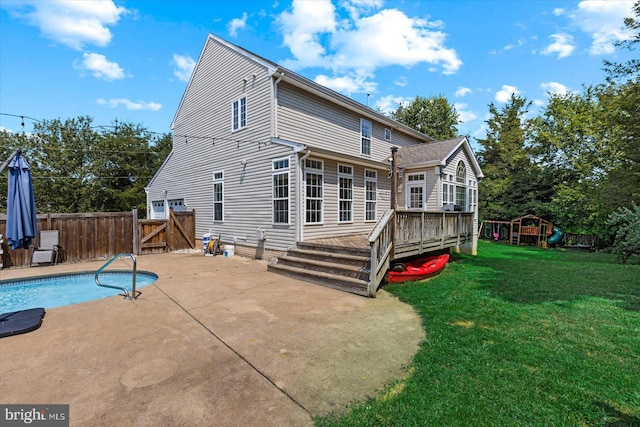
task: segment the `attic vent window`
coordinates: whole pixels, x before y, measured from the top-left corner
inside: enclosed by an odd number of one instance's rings
[[[386,141],[391,141],[391,129],[387,128],[385,128],[384,132],[384,136]]]

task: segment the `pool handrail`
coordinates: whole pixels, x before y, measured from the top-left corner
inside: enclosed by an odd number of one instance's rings
[[[94,277],[95,279],[96,285],[100,286],[124,291],[123,292],[123,296],[129,300],[133,300],[137,299],[141,292],[136,290],[136,280],[137,262],[136,258],[133,254],[125,253],[119,253],[115,255],[101,267],[97,270]],[[100,283],[99,278],[99,274],[108,266],[114,261],[123,257],[130,257],[133,262],[132,289],[129,291],[123,287],[109,285]]]

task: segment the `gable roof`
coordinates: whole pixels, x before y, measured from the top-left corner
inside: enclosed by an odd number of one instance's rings
[[[204,55],[209,40],[213,40],[240,54],[264,67],[269,75],[283,80],[288,83],[308,92],[328,100],[333,103],[355,112],[363,116],[384,124],[393,130],[402,132],[422,141],[427,142],[435,141],[434,139],[414,129],[392,119],[377,111],[354,100],[317,83],[258,55],[223,39],[213,34],[209,34],[195,67],[189,80],[189,82],[174,116],[171,127],[173,129],[178,113],[181,109],[186,95],[189,90],[193,78]]]
[[[402,147],[398,149],[397,157],[398,167],[407,168],[420,167],[443,166],[447,164],[448,159],[456,153],[461,146],[464,149],[475,171],[477,177],[481,178],[484,176],[466,137],[458,137],[452,139],[425,143],[406,147]]]

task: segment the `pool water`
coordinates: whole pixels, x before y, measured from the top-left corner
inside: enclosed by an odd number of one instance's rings
[[[115,289],[100,287],[95,284],[94,272],[35,277],[22,279],[0,281],[0,313],[9,312],[38,307],[51,308],[74,304],[118,295],[123,292]],[[132,272],[100,272],[100,282],[104,284],[123,287],[130,290],[132,283]],[[155,273],[138,271],[136,275],[136,289],[138,290],[158,280]]]

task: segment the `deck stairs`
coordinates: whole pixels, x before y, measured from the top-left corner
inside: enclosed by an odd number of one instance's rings
[[[349,246],[312,242],[299,242],[295,248],[291,248],[283,255],[278,257],[268,265],[268,270],[324,286],[360,295],[367,296],[367,290],[370,273],[370,249],[363,247]]]

